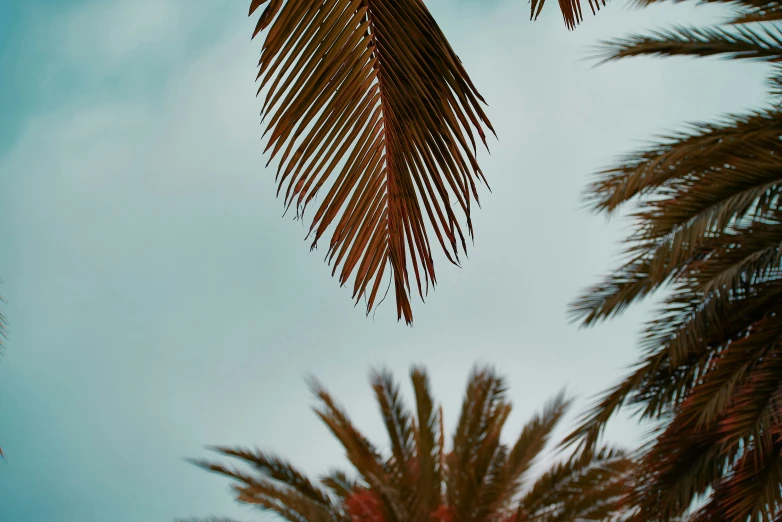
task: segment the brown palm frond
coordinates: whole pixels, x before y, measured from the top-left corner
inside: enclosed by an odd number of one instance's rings
[[[778,106],[781,96],[782,98],[782,66],[776,65],[772,67],[772,73],[769,77],[766,83],[769,94],[774,104]]]
[[[743,115],[727,115],[716,123],[693,122],[689,124],[690,131],[660,137],[659,141],[647,149],[621,157],[618,166],[597,173],[584,194],[587,207],[596,212],[611,214],[633,198],[652,195],[687,172],[722,165],[734,155],[782,134],[782,113],[776,110],[762,110]]]
[[[360,487],[359,483],[345,472],[340,470],[333,470],[321,478],[320,477],[320,482],[324,487],[328,488],[331,493],[343,501],[353,495],[358,487]]]
[[[389,479],[392,485],[408,503],[408,510],[416,511],[420,492],[416,487],[418,468],[415,449],[415,428],[413,418],[406,408],[403,402],[399,385],[394,382],[392,374],[387,370],[373,371],[370,379],[389,438],[392,458],[387,462]]]
[[[516,517],[522,520],[550,521],[565,520],[582,520],[589,521],[606,520],[618,511],[627,492],[624,478],[630,470],[630,463],[623,451],[607,447],[600,449],[587,459],[575,457],[554,466],[540,477],[520,500],[518,510],[524,517]]]
[[[257,506],[262,509],[274,512],[286,520],[293,522],[300,522],[304,520],[315,522],[332,522],[336,521],[351,522],[343,514],[311,499],[294,488],[263,476],[259,477],[245,473],[237,469],[206,461],[191,461],[196,465],[208,470],[231,478],[238,482],[233,488],[237,496],[237,500],[244,503]]]
[[[566,27],[570,30],[575,29],[578,24],[583,21],[583,13],[581,0],[558,0],[559,7],[562,14]],[[545,0],[530,0],[530,20],[537,20],[542,11]],[[586,0],[594,16],[601,7],[606,5],[606,0]]]
[[[321,192],[325,193],[310,225],[313,249],[329,228],[333,227],[327,257],[343,285],[353,278],[353,298],[366,298],[368,313],[374,305],[384,275],[388,274],[393,282],[398,316],[412,323],[408,268],[411,264],[420,297],[436,279],[428,229],[434,232],[448,259],[458,264],[459,248],[466,249],[465,237],[454,207],[461,208],[470,236],[472,199],[478,200],[477,183],[485,181],[475,157],[476,135],[485,144],[484,127],[493,129],[480,105],[483,100],[424,4],[418,0],[331,0],[313,5],[295,0],[272,0],[261,15],[255,33],[268,28],[259,65],[260,92],[266,91],[263,108],[270,158],[279,158],[278,193],[283,190],[286,209],[295,203],[297,216],[302,216],[308,204]],[[252,1],[251,16],[264,1]]]
[[[334,507],[333,503],[328,494],[309,480],[306,476],[287,461],[275,455],[269,454],[256,450],[251,450],[223,447],[214,447],[210,449],[225,456],[232,457],[246,462],[256,471],[262,475],[274,481],[287,485],[309,499],[330,509]]]
[[[702,57],[719,55],[728,59],[744,59],[777,62],[782,60],[782,30],[774,24],[764,24],[760,29],[741,25],[730,28],[688,28],[679,26],[669,30],[654,31],[648,35],[632,34],[623,38],[601,42],[595,57],[602,63],[630,57],[643,56],[691,56]]]
[[[526,476],[534,461],[547,446],[554,430],[572,405],[572,399],[566,397],[565,392],[562,391],[550,400],[545,406],[543,411],[537,414],[529,421],[525,425],[515,443],[510,450],[504,470],[507,474],[509,489],[516,490]]]
[[[736,238],[749,231],[764,226],[776,229],[779,217],[768,213],[774,212],[782,189],[782,159],[778,154],[782,149],[778,139],[771,139],[767,130],[762,136],[760,132],[735,147],[728,155],[722,153],[722,146],[716,149],[714,157],[704,151],[697,166],[685,156],[678,161],[666,164],[668,172],[665,180],[648,175],[649,184],[642,193],[638,188],[628,190],[614,181],[593,185],[594,189],[646,196],[650,199],[643,210],[634,214],[637,232],[629,238],[626,254],[631,260],[601,283],[593,287],[570,306],[573,319],[580,319],[587,325],[619,313],[628,306],[669,282],[686,280],[703,267],[714,265],[720,247],[724,259],[727,246],[737,244]],[[722,240],[723,246],[715,245]]]
[[[723,4],[734,8],[734,12],[725,22],[729,24],[739,24],[768,21],[777,21],[782,12],[778,3],[766,0],[698,0],[697,4]],[[630,3],[635,7],[642,8],[654,4],[670,0],[634,0]],[[671,0],[675,3],[681,3],[689,0]]]
[[[782,5],[776,2],[769,2],[765,0],[759,0],[752,2],[742,2],[738,11],[728,22],[732,24],[744,24],[760,22],[772,22],[782,20]]]
[[[310,379],[310,387],[313,393],[321,402],[321,407],[314,411],[345,448],[348,459],[365,482],[371,486],[380,497],[387,512],[392,513],[397,520],[406,519],[406,511],[404,499],[399,491],[392,488],[393,476],[386,467],[381,455],[376,449],[354,426],[345,413],[337,404],[327,391],[314,379]]]
[[[441,411],[436,408],[428,375],[424,367],[414,367],[411,371],[411,379],[415,396],[417,419],[416,441],[415,447],[418,473],[416,479],[416,488],[420,497],[420,509],[426,514],[433,513],[442,502],[441,492],[443,481],[444,470],[440,457],[443,451]]]
[[[527,423],[511,449],[501,442],[501,432],[511,408],[507,401],[505,380],[489,368],[474,368],[469,379],[461,414],[452,441],[451,450],[446,456],[442,412],[433,399],[425,368],[413,367],[411,375],[416,404],[415,416],[409,413],[390,371],[372,372],[371,381],[389,435],[390,457],[386,459],[353,426],[345,413],[319,383],[311,379],[310,385],[320,404],[316,412],[342,444],[357,474],[355,479],[344,471],[334,470],[321,477],[317,486],[284,460],[263,452],[221,447],[216,449],[223,455],[241,460],[253,470],[252,474],[220,464],[196,461],[198,465],[234,480],[239,501],[299,522],[445,522],[506,522],[528,520],[572,522],[588,520],[607,520],[626,509],[618,501],[627,485],[627,470],[632,462],[620,450],[604,448],[589,455],[573,456],[556,465],[532,487],[533,494],[524,505],[533,511],[534,518],[512,517],[522,512],[517,503],[527,481],[527,471],[546,446],[554,429],[565,413],[570,401],[561,393],[548,402],[543,411]]]
[[[562,391],[546,404],[543,412],[537,414],[527,423],[511,448],[501,445],[496,446],[491,469],[484,476],[484,486],[472,509],[479,520],[488,519],[502,519],[508,508],[508,501],[522,486],[533,463],[541,454],[546,447],[552,432],[567,411],[571,402]]]
[[[749,520],[768,522],[782,518],[782,470],[779,466],[779,443],[782,432],[782,306],[782,116],[779,105],[779,68],[776,64],[769,84],[773,107],[745,115],[729,116],[716,123],[693,123],[691,131],[667,137],[652,147],[623,158],[619,166],[601,172],[587,190],[587,203],[593,210],[610,214],[633,200],[639,208],[631,215],[633,230],[626,239],[625,259],[618,269],[571,304],[570,313],[585,326],[616,315],[635,302],[664,288],[669,293],[646,326],[640,340],[645,356],[622,382],[604,394],[565,441],[588,454],[596,447],[607,422],[620,407],[632,407],[641,418],[656,421],[652,439],[642,452],[634,472],[632,494],[625,500],[638,508],[633,520],[675,520],[745,522]],[[645,37],[636,35],[605,45],[603,58],[610,60],[642,55],[689,55],[777,61],[782,57],[782,31],[774,23],[742,25],[754,16],[775,20],[778,6],[751,0],[734,3],[740,13],[728,28],[692,29],[677,28]]]
[[[448,472],[447,495],[448,504],[458,513],[471,513],[478,501],[479,490],[477,486],[485,480],[493,457],[500,446],[499,435],[511,409],[505,398],[507,388],[504,379],[490,369],[475,367],[470,375],[461,411],[453,437],[453,447],[447,458]]]

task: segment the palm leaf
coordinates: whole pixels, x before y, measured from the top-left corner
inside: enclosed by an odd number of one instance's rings
[[[463,401],[462,408],[453,437],[453,448],[447,459],[448,472],[447,495],[447,503],[458,513],[471,513],[477,501],[479,492],[492,458],[499,445],[499,432],[509,412],[508,406],[505,401],[506,385],[504,380],[489,368],[475,367],[471,373]]]
[[[554,466],[540,477],[519,501],[518,512],[524,516],[516,518],[523,520],[555,521],[560,520],[606,520],[617,511],[625,492],[626,483],[621,479],[629,470],[629,462],[622,451],[607,447],[602,448],[589,458],[572,458]],[[614,480],[605,480],[610,476]]]
[[[747,149],[756,148],[757,144],[777,137],[782,131],[782,113],[776,110],[762,110],[743,115],[728,115],[716,123],[693,122],[688,125],[691,130],[661,137],[659,141],[647,149],[621,157],[618,166],[597,173],[584,194],[587,206],[594,211],[611,215],[624,204],[635,197],[651,195],[685,173],[723,164],[735,154]]]
[[[583,14],[581,0],[558,0],[559,7],[564,19],[565,24],[568,29],[573,30],[579,23],[583,21]],[[542,11],[545,0],[530,0],[530,20],[537,20]],[[606,0],[586,0],[594,16],[601,7],[606,5]]]
[[[268,28],[259,65],[260,90],[266,92],[263,110],[269,136],[270,159],[278,157],[278,193],[285,188],[285,207],[295,204],[298,217],[319,192],[326,192],[309,226],[314,248],[329,228],[333,227],[327,257],[343,285],[353,278],[353,298],[366,298],[368,313],[374,305],[383,277],[388,271],[394,287],[398,316],[412,323],[409,268],[411,264],[420,297],[436,279],[428,229],[433,231],[448,260],[458,264],[459,248],[466,249],[465,237],[453,206],[460,208],[471,236],[471,198],[478,198],[476,183],[485,180],[475,159],[475,132],[485,145],[484,127],[492,128],[480,105],[481,98],[459,60],[421,0],[330,0],[316,4],[295,0],[272,0],[261,15],[255,33]],[[250,15],[265,2],[253,0]]]
[[[696,3],[703,4],[725,4],[735,9],[733,15],[728,18],[727,23],[732,24],[741,24],[768,21],[774,21],[779,20],[782,12],[778,3],[766,0],[700,0]],[[632,0],[632,6],[642,8],[654,4],[660,3],[668,0]],[[680,3],[687,0],[673,0],[674,3]]]
[[[417,477],[417,465],[415,447],[415,429],[413,419],[403,403],[399,385],[394,382],[392,374],[387,370],[373,371],[371,377],[371,384],[377,400],[391,444],[392,459],[389,463],[391,481],[395,489],[399,491],[410,507],[410,511],[415,511],[420,492],[416,487]]]
[[[406,510],[404,505],[404,501],[399,492],[392,487],[393,481],[383,463],[382,457],[376,449],[354,426],[346,414],[321,384],[313,378],[310,382],[310,387],[314,395],[319,399],[322,406],[314,411],[345,448],[349,460],[361,476],[364,481],[372,487],[375,492],[379,494],[385,508],[389,513],[393,513],[396,519],[404,519]]]
[[[527,477],[527,473],[535,460],[544,450],[554,429],[565,414],[570,404],[569,400],[565,398],[563,391],[547,403],[543,411],[526,423],[516,441],[510,449],[503,448],[502,458],[490,481],[485,485],[478,512],[484,514],[489,520],[493,516],[499,518],[506,509],[509,501],[521,487]]]
[[[739,25],[730,29],[724,28],[688,28],[679,26],[671,30],[654,31],[649,35],[632,34],[624,38],[602,42],[595,57],[603,63],[619,59],[638,56],[695,56],[700,57],[721,55],[729,59],[746,59],[776,62],[782,59],[782,30],[775,25],[769,24],[757,29]]]
[[[730,21],[733,24],[743,24],[761,22],[772,22],[782,19],[782,7],[779,3],[761,0],[753,2],[746,2]]]

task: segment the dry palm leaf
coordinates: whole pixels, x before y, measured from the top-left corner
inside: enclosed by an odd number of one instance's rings
[[[367,314],[374,306],[384,275],[388,272],[395,291],[398,317],[412,323],[410,268],[412,264],[417,292],[422,296],[436,281],[430,236],[433,232],[450,262],[458,263],[459,247],[466,248],[465,235],[454,207],[464,214],[468,234],[473,235],[470,215],[472,197],[478,201],[477,182],[486,182],[476,161],[476,133],[485,146],[484,126],[494,131],[480,104],[482,99],[459,60],[421,0],[326,0],[322,2],[271,0],[261,14],[254,35],[268,28],[259,65],[260,92],[265,91],[263,110],[271,158],[278,158],[278,195],[283,189],[286,209],[294,204],[299,217],[317,194],[324,194],[310,226],[313,249],[329,227],[333,227],[327,255],[342,285],[353,279],[353,299],[366,298]],[[265,1],[253,0],[249,11],[252,15]]]
[[[573,30],[583,19],[583,13],[581,4],[581,0],[558,0],[559,6],[563,16],[566,25],[568,29]],[[545,0],[530,0],[530,20],[537,20],[542,10]],[[587,0],[593,15],[600,10],[601,6],[606,6],[606,0]]]

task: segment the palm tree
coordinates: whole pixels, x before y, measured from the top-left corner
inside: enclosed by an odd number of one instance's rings
[[[695,123],[688,132],[665,137],[656,145],[625,157],[618,166],[601,172],[587,190],[588,205],[598,212],[610,215],[630,201],[636,205],[624,263],[601,283],[591,288],[572,305],[573,317],[587,326],[615,315],[640,298],[664,290],[666,297],[641,337],[644,356],[630,375],[600,399],[568,440],[589,450],[598,440],[607,420],[623,405],[630,404],[642,418],[654,420],[654,436],[639,457],[638,485],[633,496],[640,520],[669,520],[688,513],[693,521],[782,520],[782,284],[782,209],[779,198],[782,191],[782,111],[780,107],[780,69],[774,68],[770,106],[747,114],[729,116],[716,123]],[[775,21],[782,17],[782,2],[742,0],[729,25],[707,29],[679,28],[646,36],[636,35],[604,44],[602,57],[609,60],[644,55],[720,56],[731,59],[750,59],[777,62],[782,58],[782,29]]]
[[[466,251],[465,233],[472,236],[471,210],[473,197],[478,202],[477,185],[486,181],[476,160],[476,139],[486,145],[485,129],[494,131],[480,104],[484,101],[422,0],[325,0],[317,3],[294,0],[251,0],[250,16],[266,3],[252,37],[267,29],[259,65],[260,92],[265,91],[262,113],[267,122],[269,161],[277,157],[278,196],[283,187],[286,212],[295,201],[296,217],[302,217],[308,205],[319,194],[325,194],[314,215],[309,230],[313,249],[328,230],[332,229],[326,257],[343,286],[352,279],[354,300],[365,298],[367,313],[371,312],[386,274],[393,285],[398,317],[412,324],[410,264],[420,298],[436,283],[431,232],[451,263],[459,264],[459,251]],[[572,29],[582,18],[580,0],[559,0],[566,25]],[[531,0],[531,19],[540,15],[543,0]],[[598,0],[588,0],[593,11],[599,8]],[[464,216],[464,227],[460,224],[458,211]]]
[[[296,522],[443,522],[470,521],[479,522],[608,520],[617,510],[626,486],[623,479],[629,464],[621,450],[604,447],[585,458],[579,455],[553,465],[531,484],[529,474],[534,461],[546,447],[552,432],[568,409],[569,402],[562,393],[547,404],[543,412],[530,420],[511,447],[500,442],[501,430],[511,410],[504,379],[488,369],[475,369],[469,380],[459,420],[447,452],[441,410],[433,402],[428,375],[422,368],[413,368],[411,375],[415,398],[415,415],[408,410],[390,373],[374,371],[371,381],[390,440],[390,453],[382,453],[356,429],[344,411],[318,382],[312,381],[312,391],[320,403],[315,412],[341,443],[356,474],[335,470],[313,482],[284,459],[268,453],[239,448],[219,447],[215,450],[250,466],[252,472],[213,462],[195,461],[206,469],[234,479],[237,500]]]

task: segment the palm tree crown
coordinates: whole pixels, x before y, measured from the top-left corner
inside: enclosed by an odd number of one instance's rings
[[[782,299],[782,210],[779,197],[782,190],[782,113],[778,96],[768,108],[743,115],[730,116],[715,124],[695,123],[689,132],[666,137],[657,145],[624,158],[619,166],[600,173],[587,192],[592,208],[609,215],[631,200],[637,205],[632,234],[627,240],[626,263],[573,304],[573,315],[587,325],[615,315],[634,302],[664,287],[668,296],[646,329],[641,342],[647,354],[631,374],[603,397],[568,440],[581,442],[587,449],[595,444],[610,415],[625,403],[639,407],[642,417],[657,420],[655,436],[640,458],[635,496],[640,520],[668,520],[690,513],[693,520],[748,521],[781,519],[782,483]],[[682,28],[608,42],[603,57],[609,60],[642,55],[722,56],[727,58],[778,61],[782,58],[782,31],[774,21],[780,18],[782,3],[748,1],[734,3],[739,9],[727,26],[707,29]],[[775,69],[774,92],[779,93],[779,70]]]
[[[319,402],[317,414],[343,446],[355,472],[334,471],[314,482],[283,459],[265,452],[223,447],[214,448],[221,454],[235,458],[250,466],[254,472],[247,472],[218,463],[198,461],[199,466],[234,479],[238,501],[278,513],[283,519],[299,522],[455,522],[459,521],[492,522],[606,520],[618,511],[625,489],[624,476],[629,464],[622,451],[605,447],[587,457],[579,456],[562,461],[547,470],[533,483],[529,483],[529,471],[535,459],[546,447],[553,430],[567,410],[569,402],[561,393],[526,425],[511,446],[501,443],[500,434],[512,408],[505,397],[506,388],[504,379],[487,369],[475,369],[469,380],[460,416],[447,451],[441,409],[434,404],[427,375],[423,369],[414,368],[411,375],[415,398],[415,414],[411,413],[402,401],[399,387],[388,372],[374,372],[372,384],[390,440],[390,452],[386,456],[362,435],[323,387],[313,381],[312,389]]]

